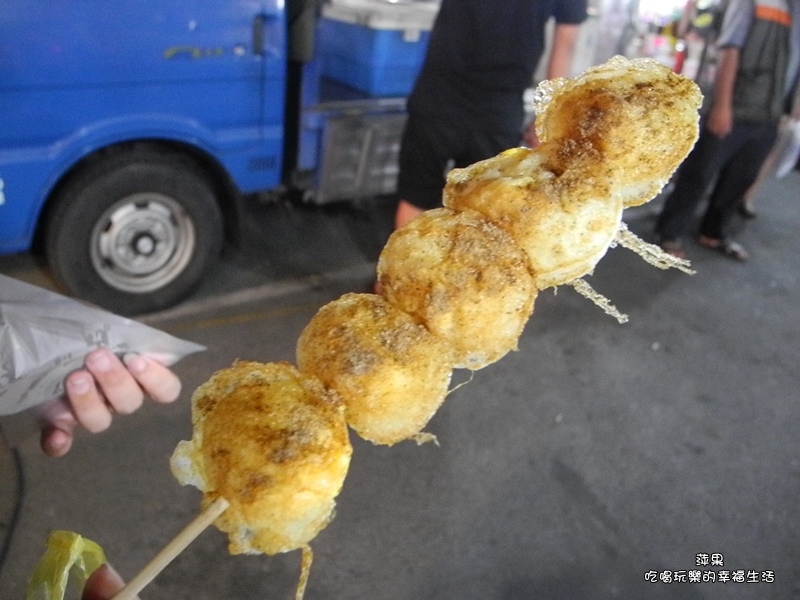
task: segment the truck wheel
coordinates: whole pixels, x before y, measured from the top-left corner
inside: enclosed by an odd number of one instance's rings
[[[197,284],[201,276],[219,255],[223,239],[222,217],[212,187],[193,164],[174,154],[137,151],[124,155],[118,155],[83,172],[67,183],[58,195],[48,221],[45,239],[46,257],[55,275],[71,293],[116,313],[130,315],[164,309],[178,302]]]

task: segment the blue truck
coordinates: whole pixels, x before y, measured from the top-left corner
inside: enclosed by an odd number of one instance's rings
[[[216,258],[226,236],[234,236],[242,204],[255,194],[296,192],[307,201],[322,203],[391,193],[394,188],[398,140],[405,116],[405,98],[424,54],[427,33],[435,15],[435,2],[406,1],[397,25],[382,23],[387,13],[363,9],[386,0],[360,0],[359,7],[311,0],[122,0],[111,3],[101,0],[5,0],[0,15],[0,253],[41,251],[56,278],[69,293],[122,314],[138,314],[166,308],[187,296]]]

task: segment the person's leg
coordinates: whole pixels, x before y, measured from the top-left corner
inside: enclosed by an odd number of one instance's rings
[[[745,218],[751,219],[756,217],[757,213],[754,204],[755,199],[764,183],[774,175],[781,155],[782,145],[778,143],[778,139],[786,129],[790,126],[791,118],[784,115],[778,125],[778,131],[776,135],[776,140],[761,167],[758,175],[755,181],[748,189],[741,201],[738,208],[739,213]]]
[[[725,148],[725,141],[704,130],[694,148],[680,167],[677,174],[675,187],[666,200],[657,220],[655,231],[659,241],[665,249],[679,251],[679,241],[689,230],[693,216],[707,189],[721,166]]]
[[[776,140],[777,128],[776,124],[758,125],[744,124],[735,126],[730,135],[732,145],[736,146],[735,152],[729,158],[722,169],[709,201],[709,204],[700,224],[700,234],[708,246],[714,247],[714,241],[727,240],[726,229],[737,210],[742,198],[757,179],[760,171]]]
[[[401,227],[425,210],[441,206],[441,196],[445,181],[447,167],[453,154],[450,148],[453,143],[447,126],[412,113],[408,117],[401,140],[397,192],[399,200],[395,217],[395,229]]]

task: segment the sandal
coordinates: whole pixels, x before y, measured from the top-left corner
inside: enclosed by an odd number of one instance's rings
[[[664,240],[659,243],[659,247],[665,252],[670,255],[676,258],[683,259],[685,258],[685,253],[683,249],[681,244],[676,240]]]
[[[741,245],[734,241],[726,238],[718,239],[700,235],[698,238],[698,244],[706,248],[717,250],[721,252],[728,257],[738,261],[745,261],[749,258],[749,254]]]

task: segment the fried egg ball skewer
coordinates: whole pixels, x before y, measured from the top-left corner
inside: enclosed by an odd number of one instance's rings
[[[301,599],[311,558],[308,544],[329,522],[351,458],[347,424],[366,440],[390,445],[405,439],[425,440],[422,430],[443,402],[455,365],[475,369],[495,361],[515,347],[538,290],[569,283],[622,320],[623,316],[581,279],[615,243],[634,250],[658,267],[687,266],[635,237],[621,221],[624,208],[646,202],[658,192],[696,141],[701,96],[695,84],[653,61],[616,58],[573,79],[544,82],[537,91],[537,130],[542,143],[536,150],[514,149],[449,174],[443,197],[445,209],[424,215],[394,234],[379,260],[379,277],[388,299],[372,294],[347,294],[321,308],[303,331],[297,345],[298,370],[287,364],[238,363],[217,373],[193,395],[194,437],[177,446],[170,465],[179,482],[200,487],[206,507],[224,510],[214,523],[229,535],[231,553],[274,553],[303,548],[303,571],[297,597]]]
[[[193,438],[178,444],[171,459],[171,470],[181,484],[191,484],[202,490],[204,507],[222,496],[230,505],[213,523],[229,536],[229,549],[232,554],[251,553],[275,554],[303,548],[306,578],[310,554],[308,544],[330,521],[349,466],[352,451],[341,401],[318,381],[300,373],[288,363],[262,363],[239,361],[231,367],[218,371],[195,391],[192,401]]]
[[[517,347],[517,341],[532,311],[537,292],[525,254],[507,233],[489,222],[481,215],[473,211],[456,212],[448,209],[437,209],[424,213],[392,234],[379,258],[377,270],[383,294],[389,302],[412,316],[450,346],[455,367],[476,370],[498,360]]]
[[[377,444],[390,445],[411,438],[421,441],[428,439],[421,431],[442,403],[447,393],[452,371],[452,360],[447,346],[406,313],[390,304],[379,295],[350,293],[322,307],[302,332],[297,343],[297,363],[300,371],[313,375],[337,393],[345,403],[347,423],[363,438]]]

